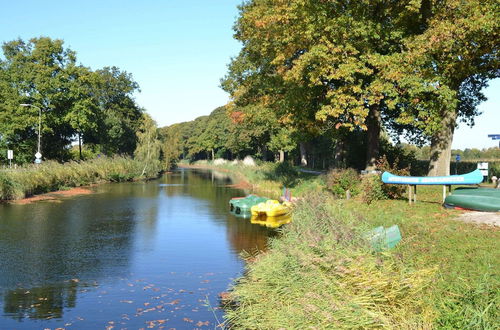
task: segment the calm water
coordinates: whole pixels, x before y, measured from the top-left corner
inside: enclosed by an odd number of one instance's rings
[[[241,275],[244,264],[238,255],[243,250],[264,249],[271,230],[247,220],[236,218],[228,213],[228,199],[237,196],[242,196],[244,192],[226,187],[230,180],[215,173],[183,170],[167,175],[160,180],[144,183],[105,184],[93,188],[94,194],[55,201],[47,201],[24,205],[0,205],[0,329],[54,329],[59,327],[69,329],[132,329],[152,327],[170,329],[214,328],[223,313],[218,307],[218,293],[226,291],[232,279]]]

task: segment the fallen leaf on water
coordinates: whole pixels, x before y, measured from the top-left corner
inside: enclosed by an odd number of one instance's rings
[[[165,303],[171,305],[179,304],[180,300],[181,299],[176,299],[168,303]]]
[[[203,321],[205,322],[199,321],[195,324],[199,327],[204,326],[204,325],[207,326],[209,325],[209,321]]]
[[[184,320],[183,321],[191,323],[195,322],[193,320],[186,317],[182,319]]]
[[[147,302],[143,304],[145,305],[143,306],[147,306],[151,304]]]
[[[132,304],[134,302],[130,300],[122,300],[119,302],[124,303]]]

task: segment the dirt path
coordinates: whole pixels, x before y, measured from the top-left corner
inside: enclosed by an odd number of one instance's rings
[[[22,199],[9,201],[10,203],[17,204],[28,204],[39,201],[59,201],[61,197],[69,197],[74,196],[91,194],[92,192],[91,190],[86,188],[81,187],[78,187],[67,190],[63,190],[46,193],[45,194],[37,195]]]
[[[456,219],[467,223],[482,224],[493,226],[500,227],[500,212],[484,212],[472,211],[468,211],[459,215]]]

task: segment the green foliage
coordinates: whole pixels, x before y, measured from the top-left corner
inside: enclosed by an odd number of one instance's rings
[[[64,47],[62,40],[39,37],[28,41],[18,40],[4,43],[2,47],[5,60],[0,60],[0,149],[7,148],[14,150],[16,163],[21,164],[33,161],[38,139],[39,117],[41,117],[41,149],[44,159],[69,160],[71,156],[68,151],[72,141],[77,138],[88,146],[98,146],[101,152],[108,155],[117,154],[132,154],[135,148],[136,140],[135,134],[142,118],[142,112],[131,96],[139,87],[132,79],[131,75],[114,67],[94,71],[77,63],[76,52]],[[30,103],[29,107],[19,106]]]
[[[350,191],[351,196],[355,196],[359,193],[360,189],[360,178],[358,172],[351,168],[346,169],[334,169],[329,171],[326,176],[326,180],[327,188],[336,196],[342,198],[346,196],[347,191]]]
[[[383,184],[379,175],[373,174],[370,174],[362,176],[361,181],[361,197],[362,201],[369,205],[375,200],[379,200],[386,199],[387,197],[383,189]]]
[[[152,177],[160,172],[161,168],[160,159],[161,143],[158,137],[158,130],[155,122],[148,114],[144,114],[141,126],[137,132],[137,141],[138,139],[137,147],[134,153],[134,158],[144,164],[144,167],[140,176]]]
[[[405,176],[410,175],[410,170],[407,168],[402,168],[399,164],[399,160],[395,159],[393,163],[389,163],[386,156],[384,154],[377,162],[377,169],[381,171],[382,173],[386,171],[396,175]],[[406,185],[383,184],[382,187],[384,194],[389,198],[394,199],[403,197],[406,191]]]
[[[286,187],[295,187],[300,176],[299,172],[294,166],[287,162],[281,163],[275,163],[270,170],[265,172],[266,179],[280,182]]]

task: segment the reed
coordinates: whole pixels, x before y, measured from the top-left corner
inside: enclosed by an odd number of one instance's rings
[[[142,173],[144,166],[142,162],[125,157],[115,156],[117,157],[103,157],[81,162],[70,162],[62,164],[56,162],[50,161],[45,162],[39,165],[30,165],[13,170],[0,170],[0,200],[11,200],[20,199],[37,194],[80,186],[103,182],[117,182],[151,178],[156,177],[161,169],[152,169],[144,174]]]

